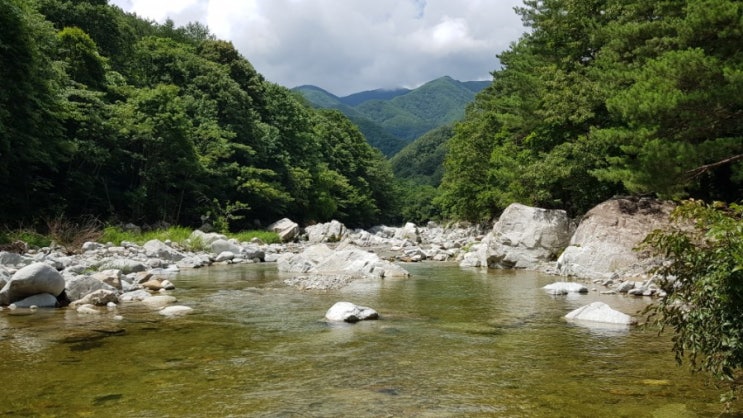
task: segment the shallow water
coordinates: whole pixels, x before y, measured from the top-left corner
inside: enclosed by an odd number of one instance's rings
[[[592,294],[554,298],[539,288],[556,279],[533,272],[485,272],[461,269],[453,264],[406,264],[413,278],[362,282],[336,292],[305,292],[283,286],[274,265],[223,266],[184,272],[175,278],[177,303],[193,307],[196,312],[186,317],[166,319],[133,303],[101,316],[80,315],[71,310],[40,311],[29,316],[7,310],[0,312],[0,351],[3,379],[0,388],[0,416],[100,416],[145,417],[264,416],[554,416],[673,417],[714,416],[720,413],[719,390],[675,364],[668,339],[649,331],[619,328],[590,328],[563,320],[565,312],[599,299],[631,315],[646,306],[642,299]],[[326,310],[340,299],[372,307],[380,312],[381,320],[348,325],[329,325],[322,320]]]

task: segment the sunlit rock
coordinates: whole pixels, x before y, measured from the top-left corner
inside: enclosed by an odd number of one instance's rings
[[[594,302],[574,310],[565,315],[565,318],[569,320],[595,322],[600,323],[622,325],[631,325],[636,323],[636,320],[630,316],[621,312],[615,310],[605,303],[601,302]]]
[[[637,199],[624,198],[613,199],[598,205],[586,213],[572,237],[568,246],[557,261],[557,269],[561,275],[592,279],[605,279],[637,274],[648,269],[646,264],[653,262],[647,255],[635,250],[638,244],[652,231],[663,227],[669,223],[669,215],[673,207],[672,203],[643,198]]]
[[[336,220],[332,220],[331,222],[318,224],[305,227],[305,232],[307,236],[307,241],[312,244],[328,242],[338,242],[344,239],[348,234],[347,228],[340,222]]]
[[[267,227],[268,230],[277,233],[279,237],[282,242],[287,242],[291,241],[298,235],[299,231],[299,225],[287,218],[284,218],[280,220],[275,222]]]
[[[71,305],[74,307],[84,305],[106,306],[109,303],[118,303],[118,296],[116,291],[109,290],[105,289],[99,289],[85,295],[82,299],[74,301]]]
[[[485,260],[482,264],[492,268],[514,268],[535,269],[547,262],[553,261],[568,244],[571,236],[571,224],[566,212],[561,210],[551,210],[526,206],[521,204],[511,204],[506,209],[495,224],[492,231],[492,238],[487,241]]]
[[[167,245],[161,241],[154,239],[156,240],[151,240],[145,243],[143,247],[148,257],[159,258],[164,260],[173,261],[178,261],[182,260],[185,256],[184,254]]]
[[[588,293],[588,288],[581,283],[571,282],[554,282],[556,283],[549,284],[543,287],[547,292],[553,295],[564,295],[570,293]]]
[[[16,272],[0,291],[0,305],[8,305],[14,302],[36,294],[47,293],[57,296],[60,295],[65,288],[65,280],[59,272],[48,264],[39,262],[24,267]]]
[[[353,323],[363,320],[374,320],[379,318],[379,314],[375,310],[368,307],[359,306],[349,302],[336,302],[326,313],[325,318],[330,321],[333,321]]]

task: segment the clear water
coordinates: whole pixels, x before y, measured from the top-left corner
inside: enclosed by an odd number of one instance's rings
[[[722,409],[718,389],[674,363],[668,338],[638,329],[596,329],[566,322],[562,317],[567,311],[599,299],[626,313],[636,312],[646,305],[641,299],[592,294],[572,297],[551,297],[539,288],[556,279],[531,272],[483,272],[461,269],[451,264],[407,264],[412,279],[360,282],[340,291],[308,292],[284,287],[273,265],[228,266],[182,272],[175,280],[178,302],[196,309],[191,316],[167,319],[134,303],[99,316],[81,315],[71,310],[50,310],[28,315],[7,310],[0,312],[0,361],[3,381],[0,385],[0,416],[119,416],[123,417],[334,416],[507,416],[674,417],[717,416]],[[380,312],[381,320],[348,325],[329,325],[322,320],[326,310],[340,299],[372,307]]]

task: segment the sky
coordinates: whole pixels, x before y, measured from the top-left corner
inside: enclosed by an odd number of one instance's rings
[[[462,81],[491,79],[490,73],[500,67],[496,56],[520,37],[525,30],[513,9],[521,4],[521,0],[186,0],[109,0],[124,10],[161,23],[170,17],[178,27],[194,20],[205,24],[218,38],[231,41],[240,52],[267,80],[290,88],[308,84],[318,86],[338,96],[380,88],[416,87],[428,81],[447,75]]]

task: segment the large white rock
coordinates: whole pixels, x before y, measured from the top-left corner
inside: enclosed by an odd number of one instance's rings
[[[268,226],[267,230],[277,233],[279,237],[282,242],[287,242],[291,241],[298,235],[299,231],[299,225],[287,218],[284,218],[280,220],[275,222]]]
[[[601,302],[594,302],[574,310],[565,315],[565,318],[569,320],[586,321],[609,324],[624,325],[631,325],[636,323],[635,319],[628,315],[613,309],[605,303]]]
[[[488,244],[485,250],[485,260],[480,261],[482,265],[492,268],[501,268],[534,269],[538,268],[547,262],[554,261],[569,242],[572,230],[570,221],[565,211],[559,210],[551,210],[526,206],[521,204],[511,204],[506,209],[495,224],[489,238],[483,241]]]
[[[381,259],[378,255],[350,245],[334,251],[324,244],[316,244],[305,249],[302,253],[296,254],[287,253],[280,256],[277,260],[277,267],[280,272],[308,274],[308,280],[312,282],[313,286],[306,286],[294,279],[290,284],[306,288],[330,288],[341,287],[356,279],[363,278],[381,278],[408,277],[409,273],[397,264]],[[328,278],[326,286],[319,282],[317,275]]]
[[[63,277],[56,269],[45,263],[38,262],[22,268],[16,272],[0,291],[0,305],[8,305],[14,302],[36,294],[47,293],[57,296],[60,295],[65,288],[65,282]]]
[[[398,228],[394,234],[394,238],[401,240],[406,240],[411,241],[415,243],[420,243],[421,241],[420,233],[418,227],[414,223],[408,222],[402,228]]]
[[[307,241],[313,244],[327,242],[338,242],[345,238],[348,234],[348,230],[343,224],[336,220],[333,220],[327,223],[322,223],[305,227],[305,232],[307,235]]]
[[[29,258],[15,252],[6,252],[2,251],[4,252],[0,252],[0,265],[12,266],[25,265],[29,264]]]
[[[194,230],[189,238],[193,244],[197,242],[203,245],[208,246],[212,244],[215,241],[222,239],[227,240],[226,236],[216,233],[206,233],[200,230]]]
[[[673,208],[673,204],[650,199],[629,199],[623,198],[610,200],[594,207],[583,217],[568,246],[557,261],[557,270],[562,275],[590,279],[608,279],[615,275],[622,277],[638,274],[646,270],[644,264],[650,262],[648,256],[633,250],[652,231],[668,225],[669,215]]]
[[[374,320],[379,318],[378,314],[375,310],[368,307],[359,306],[349,302],[336,302],[326,313],[325,318],[330,321],[355,323],[361,320]]]

